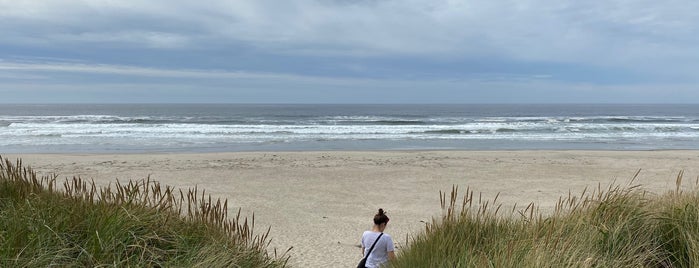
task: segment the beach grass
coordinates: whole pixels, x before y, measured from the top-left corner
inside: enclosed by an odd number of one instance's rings
[[[97,187],[94,182],[75,177],[59,184],[56,175],[39,177],[31,168],[23,166],[21,160],[14,162],[0,157],[0,267],[204,267],[286,267],[289,258],[287,252],[269,251],[269,231],[259,234],[254,233],[254,215],[250,221],[238,213],[233,219],[227,216],[227,201],[215,200],[198,189],[178,190],[149,179],[131,180],[125,183],[116,182],[106,187]]]
[[[578,195],[570,195],[561,198],[553,211],[543,212],[533,204],[520,208],[516,206],[506,209],[497,204],[497,199],[486,201],[474,196],[474,192],[468,188],[462,198],[457,187],[453,187],[450,193],[440,193],[444,214],[426,225],[424,232],[406,239],[406,248],[400,252],[397,260],[391,263],[391,267],[699,267],[699,194],[696,184],[689,191],[682,188],[682,172],[677,177],[677,188],[664,194],[651,194],[632,182],[623,186],[615,184],[608,187],[599,187],[592,191],[586,190]]]
[[[227,201],[215,200],[197,188],[181,191],[148,179],[117,182],[99,188],[94,182],[77,177],[59,182],[56,175],[39,177],[32,169],[0,157],[0,267],[288,267],[289,256],[286,251],[269,250],[269,230],[260,234],[254,233],[254,216],[249,220],[238,213],[229,219]],[[487,201],[468,187],[463,193],[456,185],[449,191],[439,193],[443,214],[425,225],[424,232],[408,238],[391,267],[699,267],[699,182],[685,188],[681,172],[676,179],[676,188],[662,194],[647,192],[633,181],[623,185],[600,186],[560,198],[555,208],[543,212],[533,203],[521,206],[505,207],[498,202],[498,197]]]

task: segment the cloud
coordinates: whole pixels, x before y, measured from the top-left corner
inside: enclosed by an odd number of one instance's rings
[[[50,41],[67,42],[108,42],[128,40],[149,46],[160,43],[194,47],[207,47],[206,41],[215,40],[219,42],[243,42],[259,48],[291,53],[295,52],[308,53],[309,48],[340,53],[360,53],[364,55],[383,55],[387,54],[440,56],[506,55],[522,59],[541,60],[589,60],[590,55],[621,60],[638,57],[647,50],[654,50],[659,46],[670,48],[692,47],[697,44],[697,20],[692,11],[699,7],[694,1],[673,1],[668,2],[618,0],[596,1],[543,1],[539,0],[497,1],[414,0],[356,1],[316,1],[308,0],[286,1],[267,0],[229,1],[180,1],[176,0],[136,1],[5,1],[0,2],[0,18],[10,24],[6,30],[14,25],[26,26],[10,31],[19,36],[22,30],[31,35],[37,32]],[[669,51],[655,51],[663,55],[672,56]],[[629,45],[638,49],[627,53]]]
[[[603,85],[580,82],[573,83],[553,80],[544,75],[525,76],[516,74],[485,74],[465,79],[380,79],[307,76],[267,73],[236,72],[217,70],[149,68],[136,66],[95,64],[71,62],[21,62],[4,60],[0,64],[0,95],[4,96],[2,102],[155,102],[190,102],[293,103],[323,102],[328,103],[531,103],[574,103],[587,102],[626,103],[659,102],[690,102],[699,98],[699,92],[693,84],[636,85]]]
[[[87,44],[94,43],[98,44],[103,43],[108,43],[114,46],[134,45],[137,44],[149,48],[153,48],[174,49],[187,47],[189,42],[189,37],[181,34],[161,32],[135,31],[127,31],[123,32],[112,32],[108,33],[94,32],[71,34],[57,34],[47,36],[51,40],[59,40],[64,43],[80,43]]]
[[[455,0],[246,0],[214,1],[156,0],[148,1],[0,0],[0,59],[42,57],[77,60],[73,62],[41,61],[0,61],[0,69],[6,72],[0,80],[15,77],[50,77],[83,82],[78,73],[94,79],[124,77],[137,81],[174,79],[180,82],[203,83],[208,79],[231,82],[256,81],[250,85],[282,86],[286,83],[347,88],[343,84],[370,87],[400,94],[397,85],[428,90],[434,85],[457,88],[498,87],[500,82],[537,91],[529,86],[539,83],[544,87],[566,93],[566,84],[573,88],[598,86],[597,95],[606,96],[606,86],[636,86],[663,91],[657,85],[687,85],[698,81],[695,70],[699,69],[699,20],[694,13],[699,9],[699,2],[686,0],[652,1],[648,0],[560,1],[527,0],[477,1]]]
[[[416,79],[390,79],[334,77],[322,76],[300,75],[281,73],[236,71],[209,69],[182,69],[147,67],[125,65],[103,64],[69,61],[56,61],[59,59],[37,60],[6,60],[0,59],[0,71],[13,72],[19,77],[46,77],[52,74],[72,73],[90,75],[104,75],[134,77],[168,78],[203,79],[279,79],[301,81],[307,81],[338,84],[347,83],[356,83],[360,81],[367,83],[379,83],[387,81],[394,83],[401,81],[409,84],[420,80]],[[513,73],[480,73],[476,75],[472,75],[467,78],[451,79],[436,78],[427,81],[449,81],[453,82],[474,81],[484,82],[497,81],[524,82],[538,80],[547,80],[553,77],[544,74],[524,75]],[[5,77],[13,77],[11,74]]]
[[[317,77],[309,76],[274,73],[217,70],[195,69],[175,69],[147,67],[123,65],[101,64],[96,64],[76,62],[56,62],[10,61],[0,59],[0,70],[5,71],[12,71],[22,74],[18,77],[27,77],[33,74],[41,74],[45,75],[71,73],[91,75],[105,75],[135,77],[158,78],[212,79],[279,79],[301,81],[319,81],[341,83],[348,81],[348,79],[342,78]],[[364,79],[370,81],[372,79]]]

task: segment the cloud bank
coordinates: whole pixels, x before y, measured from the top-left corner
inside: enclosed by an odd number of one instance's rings
[[[281,88],[288,84],[318,88],[341,83],[367,85],[390,97],[402,94],[398,85],[408,85],[416,101],[430,94],[431,84],[462,89],[456,94],[464,100],[481,96],[496,83],[506,83],[510,89],[528,91],[547,101],[563,101],[569,92],[585,87],[591,101],[604,101],[610,88],[641,88],[645,101],[669,88],[691,88],[697,81],[696,71],[699,67],[699,20],[696,15],[699,2],[673,0],[664,2],[615,0],[595,1],[554,1],[524,0],[516,1],[398,0],[195,1],[168,0],[140,1],[0,0],[0,60],[0,88],[20,87],[31,77],[43,77],[47,87],[52,82],[83,86],[102,81],[117,83],[119,79],[127,79],[124,84],[141,85],[154,77],[176,79],[178,83],[208,85],[205,80],[257,80],[269,87]],[[319,101],[342,99],[343,93],[320,93]],[[697,96],[683,89],[677,101]],[[536,91],[537,87],[545,88],[551,99]],[[308,99],[319,95],[297,90]],[[93,78],[77,78],[76,71]],[[250,90],[247,95],[258,94],[263,102],[265,97]],[[162,80],[159,85],[176,84]],[[489,102],[499,102],[496,95]]]

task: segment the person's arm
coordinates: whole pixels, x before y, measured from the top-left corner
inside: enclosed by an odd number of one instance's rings
[[[365,251],[365,247],[363,245],[361,248],[362,252],[361,250],[362,253],[361,253],[363,257]]]
[[[389,251],[388,253],[387,251],[389,261],[392,261],[396,259],[396,257],[394,251]]]
[[[395,252],[395,246],[392,239],[389,235],[389,239],[388,244],[386,250],[389,262],[390,261],[392,261],[396,259]]]

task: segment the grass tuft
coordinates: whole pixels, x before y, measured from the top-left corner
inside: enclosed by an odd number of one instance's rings
[[[228,206],[227,200],[213,199],[195,187],[186,191],[178,190],[147,178],[142,180],[131,180],[125,183],[117,182],[106,187],[97,187],[94,182],[75,177],[64,181],[59,188],[56,175],[39,177],[32,169],[23,166],[21,160],[14,162],[0,157],[0,267],[31,267],[64,266],[102,267],[286,267],[289,258],[287,253],[271,254],[267,251],[270,241],[267,232],[260,234],[253,233],[254,219],[241,218],[240,209],[233,219],[227,216]]]
[[[613,184],[605,189],[599,186],[593,191],[584,190],[581,195],[571,195],[560,199],[553,212],[544,215],[533,203],[523,208],[514,207],[507,215],[496,203],[473,198],[474,192],[468,188],[463,198],[459,198],[459,189],[455,185],[449,194],[440,192],[440,200],[444,214],[426,225],[425,231],[407,241],[408,246],[390,266],[395,267],[699,267],[699,193],[696,189],[686,192],[681,191],[682,171],[677,177],[675,190],[661,195],[656,195],[643,191],[639,185],[620,186]]]

